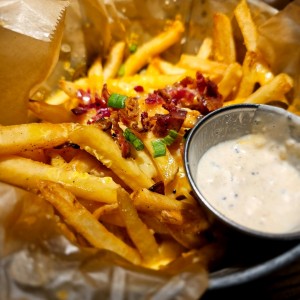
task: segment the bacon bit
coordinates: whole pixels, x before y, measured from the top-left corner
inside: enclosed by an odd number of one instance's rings
[[[160,181],[156,183],[149,188],[150,191],[160,194],[164,195],[165,193],[165,187],[163,181]]]
[[[196,79],[190,77],[186,77],[179,82],[160,90],[155,91],[151,94],[149,94],[146,100],[146,104],[159,104],[166,103],[189,109],[197,110],[203,115],[204,115],[222,106],[222,96],[219,94],[218,89],[216,84],[210,80],[205,78],[200,72],[196,72]]]
[[[138,100],[135,98],[131,97],[127,99],[125,109],[127,115],[130,120],[136,120],[138,116],[139,112],[139,107]]]
[[[154,91],[153,93],[149,94],[145,100],[145,103],[148,104],[152,105],[155,104],[161,104],[165,102],[163,98],[158,94],[158,91]]]
[[[89,120],[88,120],[87,124],[92,124],[96,122],[97,122],[105,117],[109,117],[110,115],[110,109],[106,107],[107,108],[101,108],[97,110],[96,115]]]
[[[138,85],[140,86],[135,86],[134,89],[136,92],[140,93],[144,92],[144,90],[143,86]]]
[[[107,103],[110,96],[110,94],[107,87],[107,86],[106,82],[103,86],[102,91],[102,95],[101,95],[103,100],[105,101],[105,105],[107,106]]]
[[[130,144],[125,138],[123,134],[123,130],[120,128],[119,123],[119,115],[117,111],[113,111],[111,115],[112,127],[112,136],[116,141],[121,151],[122,155],[122,157],[126,158],[130,157],[131,153],[131,149]]]
[[[141,123],[144,131],[146,132],[150,130],[151,128],[151,124],[149,116],[147,112],[142,112],[141,115]]]
[[[83,106],[78,106],[78,107],[71,109],[72,113],[76,115],[77,117],[77,115],[81,115],[87,112],[88,110],[88,108],[86,106],[82,107]]]
[[[112,127],[112,123],[110,119],[102,118],[98,119],[100,120],[95,121],[95,124],[99,127],[104,131],[110,130]]]
[[[170,112],[169,114],[157,114],[155,115],[156,123],[153,129],[153,133],[157,136],[162,137],[167,135],[169,130],[174,130],[178,132],[180,129],[186,117],[187,113],[185,110],[179,109],[175,106],[172,106],[167,108],[171,111]]]

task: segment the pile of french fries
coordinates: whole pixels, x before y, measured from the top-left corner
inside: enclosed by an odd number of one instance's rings
[[[112,136],[96,122],[89,124],[96,112],[93,108],[81,114],[73,114],[74,109],[83,101],[90,101],[102,93],[105,86],[110,94],[123,95],[138,102],[137,116],[146,111],[151,116],[169,113],[161,105],[147,106],[145,99],[149,93],[175,83],[189,76],[194,78],[197,70],[216,84],[224,105],[240,103],[265,103],[279,101],[289,107],[291,103],[286,96],[293,86],[293,79],[286,74],[274,74],[259,51],[257,39],[257,29],[253,21],[246,1],[242,0],[234,10],[234,17],[243,36],[245,55],[242,62],[237,61],[236,47],[239,47],[233,34],[232,21],[223,13],[214,14],[212,36],[205,38],[196,54],[182,54],[177,63],[171,63],[161,58],[162,53],[181,40],[185,27],[179,19],[169,23],[163,32],[142,45],[135,45],[133,54],[128,51],[130,45],[125,41],[118,41],[113,45],[107,57],[97,59],[89,69],[86,76],[73,81],[60,80],[60,88],[43,101],[29,101],[29,111],[40,121],[26,124],[0,127],[0,180],[36,193],[53,205],[60,219],[62,231],[73,242],[79,245],[109,250],[135,264],[158,269],[170,264],[178,258],[196,251],[200,253],[212,242],[206,238],[206,232],[210,230],[210,225],[194,197],[185,175],[182,158],[182,152],[186,132],[193,127],[201,115],[198,110],[186,109],[186,118],[173,143],[167,146],[163,155],[155,157],[151,144],[158,139],[152,132],[134,132],[143,145],[142,149],[131,149],[131,157],[125,157]],[[165,191],[160,193],[154,188],[161,184]],[[121,122],[120,129],[129,125]],[[209,253],[214,256],[214,246]]]

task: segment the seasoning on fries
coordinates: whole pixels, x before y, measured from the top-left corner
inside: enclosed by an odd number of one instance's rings
[[[29,101],[29,109],[41,122],[35,123],[0,127],[0,180],[32,191],[38,194],[55,208],[63,223],[75,233],[73,239],[80,245],[82,239],[75,239],[79,234],[92,247],[111,250],[134,264],[158,269],[192,253],[207,253],[208,247],[213,254],[213,245],[205,233],[211,230],[210,224],[193,196],[184,172],[182,152],[186,135],[199,118],[220,107],[236,103],[266,103],[276,100],[290,106],[287,94],[293,87],[293,79],[286,74],[274,74],[258,50],[257,41],[257,31],[246,2],[242,0],[233,12],[243,37],[247,51],[242,62],[237,60],[235,39],[229,17],[216,12],[213,22],[213,34],[205,39],[196,54],[183,53],[177,63],[171,63],[162,58],[163,52],[181,40],[184,30],[183,24],[178,18],[163,32],[144,44],[138,45],[135,52],[126,57],[126,41],[116,41],[106,59],[97,58],[85,77],[72,82],[61,80],[60,89],[44,101]]]

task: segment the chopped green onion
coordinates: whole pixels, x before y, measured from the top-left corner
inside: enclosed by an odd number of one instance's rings
[[[166,144],[160,139],[156,140],[155,140],[150,143],[152,143],[153,151],[153,156],[154,158],[162,156],[165,156],[166,154]]]
[[[120,94],[114,93],[112,94],[111,94],[108,100],[107,106],[108,105],[109,107],[118,108],[124,108],[125,106],[125,101],[127,98],[128,97]]]
[[[129,47],[129,51],[132,53],[136,52],[137,48],[137,44],[130,44]]]
[[[162,140],[165,144],[169,146],[174,142],[178,135],[178,132],[174,130],[171,130],[167,133],[169,134],[162,139]]]
[[[128,128],[126,128],[124,132],[124,136],[126,140],[132,144],[137,151],[142,150],[144,149],[144,145],[142,141]]]
[[[126,65],[122,64],[119,69],[118,72],[118,76],[120,77],[124,76],[125,72],[125,66]]]

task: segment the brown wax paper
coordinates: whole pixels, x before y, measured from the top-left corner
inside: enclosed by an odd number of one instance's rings
[[[205,257],[193,256],[180,259],[164,271],[155,271],[133,266],[111,252],[79,247],[60,234],[58,218],[54,213],[52,207],[33,194],[4,184],[0,184],[0,299],[73,299],[199,299],[209,284],[206,272],[203,268],[206,264]],[[232,16],[238,0],[225,1],[219,0],[196,1],[122,0],[111,1],[89,0],[73,0],[67,10],[65,20],[59,12],[56,16],[59,22],[53,28],[51,41],[45,41],[21,31],[4,26],[0,27],[0,57],[1,63],[0,82],[5,91],[0,101],[12,112],[5,117],[5,112],[0,114],[0,123],[16,123],[25,121],[26,100],[32,92],[34,87],[45,78],[53,66],[59,51],[60,57],[51,75],[42,85],[50,90],[59,76],[79,76],[86,68],[96,55],[105,56],[111,42],[128,36],[133,32],[139,34],[140,43],[161,31],[166,19],[172,19],[180,12],[187,28],[181,44],[169,50],[166,55],[175,62],[183,51],[191,53],[196,52],[204,36],[210,34],[213,11],[220,11]],[[276,72],[286,72],[292,75],[295,80],[294,98],[299,101],[299,40],[300,25],[299,12],[300,0],[295,0],[280,12],[261,1],[250,1],[251,10],[259,31],[260,50],[267,55],[267,59]],[[71,65],[72,73],[64,67],[67,60]],[[48,2],[61,4],[65,1],[49,0]],[[2,18],[2,5],[13,1],[2,1],[0,6]],[[22,65],[25,61],[28,67],[24,69]],[[41,69],[48,71],[41,76]],[[12,3],[28,3],[16,0]],[[27,43],[30,51],[25,52]],[[5,64],[7,59],[12,65]],[[17,114],[16,107],[21,111]],[[217,252],[214,259],[218,260]],[[27,83],[27,77],[32,80]],[[49,51],[50,44],[53,49]]]
[[[1,91],[0,104],[2,111],[0,115],[0,124],[5,125],[23,123],[27,122],[27,103],[28,99],[48,76],[57,62],[63,30],[63,19],[64,11],[68,3],[67,1],[47,0],[42,1],[38,0],[8,1],[5,0],[0,2],[0,89]]]

